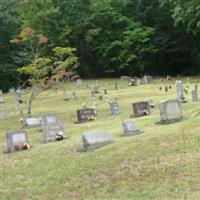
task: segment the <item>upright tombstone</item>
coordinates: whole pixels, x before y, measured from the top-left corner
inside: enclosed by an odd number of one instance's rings
[[[137,86],[137,79],[135,79],[131,78],[128,83],[128,86]]]
[[[5,103],[5,101],[3,97],[4,96],[0,96],[0,104],[3,103]]]
[[[176,84],[176,88],[177,98],[181,103],[187,102],[185,101],[184,92],[183,85],[181,81],[177,80],[175,84]]]
[[[118,102],[114,101],[116,102],[111,102],[109,103],[111,111],[111,115],[119,115],[120,114],[120,110]]]
[[[19,104],[23,103],[22,96],[22,92],[20,90],[16,90],[16,103]]]
[[[164,100],[160,102],[159,107],[160,113],[160,117],[161,123],[165,124],[166,123],[172,123],[178,121],[180,121],[182,118],[182,110],[180,101],[179,101],[175,99],[176,100]]]
[[[44,135],[43,136],[43,142],[49,142],[61,140],[66,138],[65,129],[64,131],[64,126],[62,124],[58,123],[51,123],[46,125],[43,131]]]
[[[103,131],[98,131],[96,132],[89,132],[82,134],[83,147],[85,151],[93,150],[97,148],[99,148],[105,145],[112,143],[113,139],[112,141],[112,136],[109,134]]]
[[[96,116],[96,114],[95,109],[91,108],[84,108],[77,110],[77,122],[79,123],[83,123],[95,120]]]
[[[3,96],[3,92],[4,91],[0,90],[0,104],[3,103],[5,103]]]
[[[140,130],[136,124],[136,123],[130,120],[125,120],[122,122],[123,130],[123,135],[125,136],[129,136],[136,135],[140,134]]]
[[[6,133],[7,146],[6,147],[6,152],[13,152],[21,150],[24,150],[30,148],[30,146],[28,140],[27,132],[24,130],[19,130],[17,131]]]
[[[72,96],[73,100],[77,100],[77,98],[76,91],[74,89],[72,92]]]
[[[99,93],[99,85],[97,84],[93,85],[92,86],[92,92],[95,94]]]
[[[146,75],[144,77],[144,82],[145,84],[149,84],[153,82],[153,80],[152,76]]]
[[[191,96],[192,102],[197,102],[198,100],[198,92],[196,87],[195,89],[191,91]]]
[[[133,115],[130,117],[140,117],[145,116],[150,114],[150,105],[148,101],[143,101],[145,102],[141,102],[133,103],[132,105],[133,111]]]
[[[68,101],[69,100],[66,89],[64,89],[63,92],[63,99],[64,101]]]
[[[55,123],[59,123],[59,120],[57,115],[56,114],[52,114],[48,113],[50,114],[45,114],[41,116],[41,118],[42,130],[44,130],[45,126],[47,126],[49,124]]]
[[[82,85],[83,82],[82,79],[77,79],[76,82],[76,86],[78,86],[78,87]]]

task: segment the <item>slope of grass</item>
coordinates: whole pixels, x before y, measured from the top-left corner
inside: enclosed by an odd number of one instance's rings
[[[158,105],[161,99],[172,99],[176,97],[174,81],[168,82],[161,82],[158,80],[153,84],[134,87],[127,87],[127,81],[118,81],[121,90],[114,90],[114,83],[116,80],[108,80],[104,79],[99,81],[102,96],[104,87],[108,87],[108,92],[113,98],[117,98],[122,114],[115,117],[111,117],[109,107],[104,101],[97,100],[98,117],[96,121],[84,124],[76,124],[72,123],[76,120],[76,109],[80,108],[83,103],[89,106],[92,104],[90,90],[84,85],[77,89],[78,100],[74,102],[71,98],[68,102],[63,101],[62,91],[53,92],[49,91],[42,93],[35,101],[33,105],[33,115],[37,117],[44,113],[57,113],[70,136],[70,139],[59,142],[44,144],[39,143],[43,133],[38,132],[38,128],[34,128],[28,129],[29,141],[33,147],[29,150],[10,154],[3,154],[3,150],[5,141],[5,133],[11,130],[15,130],[20,128],[19,115],[16,111],[14,94],[5,94],[6,103],[0,106],[5,115],[1,122],[1,131],[0,135],[1,151],[1,184],[0,199],[5,200],[50,200],[56,199],[61,200],[65,199],[106,200],[118,200],[134,199],[138,200],[157,199],[191,199],[196,200],[200,199],[200,116],[192,117],[197,111],[200,111],[200,102],[191,104],[189,94],[187,96],[189,103],[182,105],[184,118],[181,122],[167,125],[159,125],[155,123],[159,121],[159,112]],[[134,137],[121,137],[122,131],[122,127],[121,123],[123,119],[127,119],[132,113],[131,102],[153,99],[156,105],[152,112],[151,116],[134,119],[144,133]],[[92,130],[105,130],[112,134],[114,141],[113,143],[104,147],[88,153],[82,153],[75,151],[82,145],[81,134]],[[158,90],[159,86],[172,85],[172,89],[168,93]],[[73,83],[65,85],[70,96],[73,88]],[[89,84],[96,83],[92,80],[84,82]],[[194,87],[195,80],[191,80],[194,82],[190,85],[190,89]]]

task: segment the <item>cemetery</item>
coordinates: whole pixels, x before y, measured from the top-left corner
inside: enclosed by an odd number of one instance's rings
[[[139,169],[143,168],[144,173],[147,173],[145,166],[150,169],[149,174],[144,180],[151,181],[154,187],[162,187],[162,178],[157,174],[161,173],[168,178],[167,183],[175,188],[175,182],[170,180],[172,175],[168,174],[165,169],[175,173],[174,169],[170,169],[166,162],[170,162],[172,167],[177,167],[179,175],[185,176],[193,170],[199,168],[199,163],[194,161],[199,159],[199,144],[200,103],[198,99],[198,79],[191,79],[188,90],[192,92],[184,95],[184,104],[181,100],[183,93],[177,92],[177,82],[173,80],[162,81],[155,79],[151,83],[142,84],[135,87],[128,87],[127,80],[115,79],[98,80],[98,90],[102,95],[102,99],[97,98],[99,94],[92,92],[97,81],[93,80],[81,81],[82,86],[76,88],[77,99],[71,98],[67,101],[63,101],[63,91],[46,91],[40,94],[33,104],[32,117],[26,117],[24,113],[28,104],[16,102],[15,93],[4,93],[5,102],[2,108],[1,126],[2,164],[5,175],[4,180],[8,180],[10,173],[14,172],[30,181],[35,179],[32,170],[36,169],[43,177],[38,183],[51,180],[55,181],[62,180],[67,185],[64,194],[74,196],[69,191],[78,191],[81,198],[89,198],[89,194],[79,191],[79,186],[74,185],[75,180],[80,181],[81,187],[86,191],[85,184],[89,185],[90,190],[96,191],[96,187],[90,182],[95,176],[99,177],[103,175],[106,179],[99,178],[96,184],[106,183],[102,189],[105,191],[116,184],[120,186],[124,177],[127,184],[134,182],[139,188],[133,190],[137,193],[140,189],[140,180],[144,175]],[[64,85],[68,94],[73,93],[76,82],[72,81]],[[166,85],[175,86],[167,91],[157,89],[160,87],[165,88]],[[199,182],[199,172],[194,170],[195,182]],[[16,180],[18,187],[24,187],[26,182]],[[181,165],[188,162],[192,163],[190,169]],[[186,79],[181,79],[182,87],[186,87]],[[27,101],[28,95],[23,91],[23,100]],[[50,177],[46,171],[49,167],[53,173]],[[82,180],[78,175],[85,174],[86,178]],[[15,183],[11,181],[6,183],[13,187]],[[6,195],[16,195],[14,190]],[[137,173],[137,179],[129,175]],[[72,171],[65,174],[66,168]],[[146,185],[147,191],[151,191],[150,187]],[[118,83],[118,89],[112,86]],[[26,189],[32,193],[32,187]],[[121,192],[126,191],[122,185]],[[139,168],[138,169],[131,168],[133,165]],[[126,166],[128,171],[121,167]],[[36,185],[33,190],[38,190]],[[109,172],[111,168],[114,174]],[[14,161],[15,165],[10,164]],[[64,177],[69,180],[61,179]],[[42,189],[46,191],[47,187]]]
[[[200,200],[200,52],[200,2],[196,0],[68,0],[1,0],[0,5],[0,200]]]

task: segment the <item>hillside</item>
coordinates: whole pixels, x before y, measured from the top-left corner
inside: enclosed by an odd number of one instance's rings
[[[115,79],[103,79],[98,81],[102,95],[106,85],[109,94],[114,98],[117,98],[120,106],[121,114],[115,117],[111,117],[109,107],[105,100],[97,100],[98,115],[96,121],[83,124],[74,124],[76,117],[76,110],[80,108],[84,103],[89,106],[92,105],[91,94],[85,84],[94,84],[96,80],[92,80],[84,81],[84,85],[79,87],[77,91],[78,100],[74,101],[71,97],[71,93],[73,89],[73,83],[65,84],[70,96],[70,101],[63,101],[63,92],[60,90],[43,92],[36,100],[33,104],[33,116],[38,117],[45,113],[56,113],[65,127],[66,131],[71,137],[66,140],[45,144],[41,144],[42,133],[38,131],[38,128],[31,128],[27,129],[30,143],[33,147],[26,151],[8,154],[3,154],[3,150],[5,141],[5,133],[12,130],[16,130],[20,128],[19,114],[16,113],[15,98],[14,94],[9,93],[4,95],[6,103],[0,105],[2,110],[5,114],[1,122],[0,140],[1,146],[1,196],[0,200],[70,200],[74,199],[81,200],[125,200],[132,199],[136,200],[175,199],[180,200],[184,199],[193,200],[200,200],[200,115],[194,117],[192,116],[200,110],[200,102],[192,103],[190,99],[190,91],[186,96],[189,102],[182,105],[184,118],[181,122],[165,125],[156,124],[159,120],[159,102],[164,99],[172,99],[176,98],[175,86],[174,84],[175,80],[162,82],[158,79],[153,84],[130,87],[127,86],[127,81],[117,80],[120,90],[115,90]],[[129,118],[132,113],[131,103],[150,99],[154,100],[155,105],[150,116],[143,117],[134,119],[142,131],[141,135],[130,137],[122,137],[122,121]],[[108,145],[91,152],[77,152],[77,149],[82,146],[81,134],[93,130],[104,130],[108,132],[113,136],[114,142]],[[168,92],[158,90],[161,85],[164,89],[164,85],[171,85],[173,89]],[[192,78],[189,91],[194,87],[197,78]],[[186,84],[186,78],[182,80]]]

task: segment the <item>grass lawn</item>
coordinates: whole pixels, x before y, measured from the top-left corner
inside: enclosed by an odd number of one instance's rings
[[[4,119],[1,120],[0,129],[1,160],[0,161],[1,175],[0,200],[71,200],[75,199],[80,200],[142,200],[165,200],[177,199],[200,200],[200,115],[191,117],[200,110],[200,102],[192,103],[190,99],[190,90],[194,87],[196,78],[192,78],[189,91],[186,97],[189,102],[182,105],[184,118],[181,122],[167,125],[159,125],[155,123],[159,121],[159,110],[158,106],[160,101],[166,99],[172,99],[176,98],[175,86],[174,81],[167,81],[161,82],[158,80],[153,84],[130,87],[127,86],[127,81],[118,80],[119,90],[115,90],[115,83],[116,79],[106,79],[98,80],[102,94],[107,82],[108,93],[114,98],[117,98],[122,112],[119,116],[111,117],[109,107],[105,100],[101,101],[97,100],[98,117],[96,121],[83,124],[74,124],[76,117],[76,110],[80,108],[84,102],[88,106],[92,105],[91,94],[89,89],[84,85],[77,89],[78,101],[73,101],[71,97],[71,93],[73,89],[73,83],[66,84],[70,97],[70,101],[63,101],[63,93],[61,90],[56,93],[53,91],[47,91],[40,94],[33,104],[33,116],[38,117],[44,113],[57,113],[66,130],[71,137],[63,141],[45,144],[41,144],[42,133],[38,132],[38,128],[34,128],[28,129],[29,142],[33,146],[30,150],[9,154],[3,154],[3,150],[5,141],[5,133],[12,130],[16,130],[20,128],[19,115],[16,111],[14,94],[4,94],[6,103],[0,105],[2,110],[5,114]],[[150,99],[154,100],[155,106],[150,116],[138,118],[134,119],[142,131],[142,134],[132,137],[121,137],[122,131],[122,119],[128,119],[132,111],[131,104],[138,101],[148,100]],[[81,134],[92,130],[105,130],[113,136],[113,143],[91,152],[83,153],[77,152],[76,149],[82,146]],[[164,85],[172,85],[172,89],[166,94],[164,90]],[[89,84],[95,83],[95,80],[83,81]],[[159,86],[163,86],[163,90],[159,91]],[[182,80],[186,84],[186,78]]]

